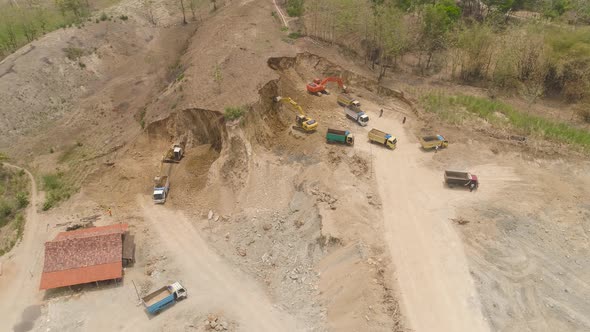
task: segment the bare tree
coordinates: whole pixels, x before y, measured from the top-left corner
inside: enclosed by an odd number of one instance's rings
[[[182,8],[183,22],[181,23],[186,24],[187,24],[185,13],[185,11],[184,0],[180,0],[181,10]]]

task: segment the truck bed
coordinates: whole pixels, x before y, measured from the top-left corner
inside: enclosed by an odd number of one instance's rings
[[[158,290],[148,295],[142,299],[146,306],[148,307],[162,300],[167,297],[171,294],[169,290],[168,291],[168,286],[164,286]]]
[[[471,180],[470,174],[467,172],[449,171],[445,171],[445,178],[449,179],[464,180]]]
[[[438,141],[440,140],[438,136],[426,136],[422,138],[425,142]]]
[[[165,187],[168,177],[169,176],[161,176],[159,180],[157,181],[155,181],[154,187],[161,188],[161,187]]]
[[[377,129],[374,129],[374,128],[370,130],[369,134],[372,135],[379,136],[385,139],[386,133]]]
[[[334,129],[330,129],[330,128],[326,131],[331,134],[339,135],[343,136],[346,135],[346,131]]]

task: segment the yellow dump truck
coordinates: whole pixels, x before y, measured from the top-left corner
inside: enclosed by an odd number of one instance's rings
[[[425,136],[420,138],[420,143],[423,149],[443,148],[447,147],[449,143],[443,136],[439,135],[435,135],[431,136]]]
[[[377,143],[381,145],[383,145],[391,149],[395,149],[396,147],[397,139],[393,136],[382,131],[375,129],[371,129],[368,134],[369,140],[372,142]]]

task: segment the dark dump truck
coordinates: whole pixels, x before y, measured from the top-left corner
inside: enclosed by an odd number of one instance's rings
[[[464,187],[468,188],[472,191],[478,188],[479,184],[477,176],[469,173],[470,172],[454,171],[445,171],[444,176],[444,180],[446,184],[447,184],[449,188],[458,187]]]
[[[342,130],[332,129],[328,128],[326,136],[326,139],[328,143],[337,143],[350,145],[354,145],[354,136],[348,131]]]

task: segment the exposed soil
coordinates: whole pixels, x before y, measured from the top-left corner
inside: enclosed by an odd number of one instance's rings
[[[180,18],[167,4],[155,2],[160,21],[155,27],[141,14],[124,24],[109,22],[51,33],[0,63],[0,73],[1,148],[39,174],[62,169],[82,188],[75,196],[55,209],[38,214],[36,207],[43,199],[34,186],[23,242],[3,258],[0,291],[0,307],[4,324],[18,331],[137,331],[204,331],[222,320],[230,331],[582,331],[590,329],[588,238],[590,228],[588,161],[535,158],[517,144],[427,121],[408,93],[402,95],[398,84],[379,86],[368,69],[349,60],[335,49],[306,39],[287,44],[279,19],[269,14],[276,8],[272,1],[232,1],[220,9],[187,26],[173,25]],[[136,263],[125,270],[125,280],[38,292],[44,242],[66,227],[90,218],[98,225],[127,222],[137,241]],[[337,86],[329,86],[331,94],[320,97],[306,93],[305,86],[313,77],[341,75],[371,119],[368,127],[361,127],[345,117],[336,102]],[[172,281],[182,281],[190,296],[153,318],[147,315],[137,298]],[[173,142],[185,142],[185,158],[172,166],[170,195],[164,206],[151,203],[152,179],[160,171],[162,156]],[[272,100],[277,96],[292,97],[320,125],[317,133],[305,134],[291,129],[296,112]],[[476,192],[446,188],[441,177],[444,169],[466,169],[478,175],[482,185]],[[437,153],[420,150],[416,135],[442,133],[452,144]],[[393,151],[368,142],[367,133],[373,126],[398,137],[398,148]],[[326,128],[349,129],[356,137],[354,147],[325,144]],[[88,50],[85,69],[65,58],[63,47],[73,46]],[[222,114],[226,106],[243,106],[246,115],[236,121],[227,121]],[[138,1],[125,0],[109,11],[143,13]]]

